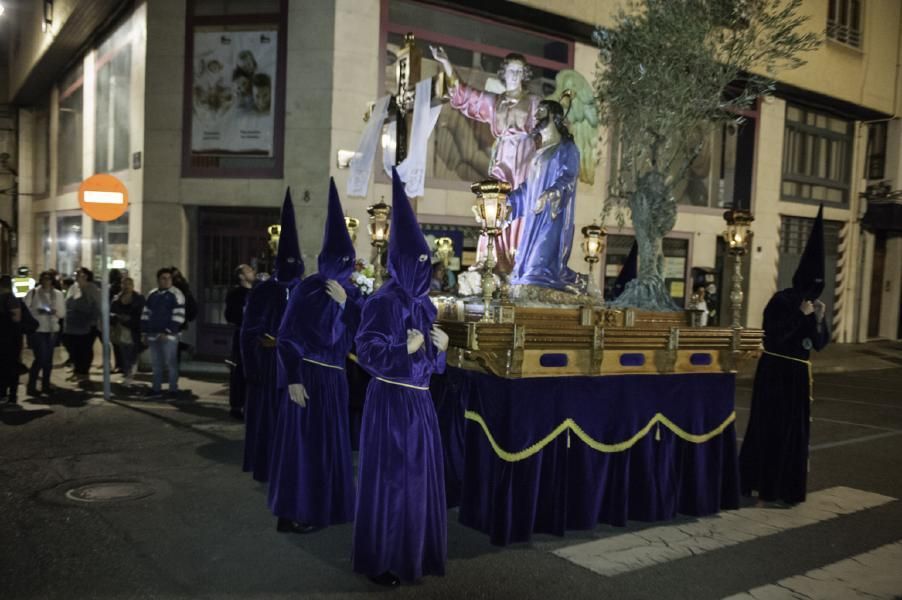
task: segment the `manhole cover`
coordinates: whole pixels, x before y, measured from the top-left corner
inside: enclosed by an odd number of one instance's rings
[[[82,485],[68,490],[64,493],[66,498],[73,501],[89,503],[103,503],[122,502],[140,499],[155,494],[155,489],[141,482],[121,481],[113,481],[111,482],[99,482]]]

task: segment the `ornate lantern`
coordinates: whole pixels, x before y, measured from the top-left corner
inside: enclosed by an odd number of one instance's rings
[[[742,257],[748,250],[749,241],[752,233],[750,226],[754,219],[750,211],[742,209],[732,209],[724,212],[724,218],[727,224],[727,228],[722,235],[729,248],[729,252],[733,255],[733,267],[732,286],[730,297],[732,316],[731,327],[735,330],[741,329],[741,313],[743,300],[742,283]]]
[[[581,231],[583,236],[582,246],[585,261],[589,263],[589,273],[588,290],[589,294],[593,296],[600,295],[594,276],[594,266],[600,259],[605,247],[606,230],[593,221],[593,224],[583,227]]]
[[[495,286],[493,277],[494,263],[494,240],[507,224],[507,218],[510,211],[510,206],[507,201],[507,197],[511,190],[511,185],[505,182],[494,180],[487,180],[472,184],[471,189],[476,196],[476,201],[473,207],[475,217],[482,230],[483,234],[487,236],[487,252],[482,275],[482,284],[484,304],[482,322],[493,322],[491,307],[491,301]]]
[[[369,217],[368,231],[371,239],[371,244],[375,250],[375,260],[374,271],[375,275],[374,288],[377,289],[381,286],[383,281],[382,264],[382,255],[387,245],[390,232],[390,221],[391,207],[384,203],[384,199],[380,199],[379,203],[370,206],[367,210]]]
[[[280,236],[281,229],[281,225],[277,224],[273,224],[267,228],[267,232],[269,236],[269,245],[270,251],[273,257],[275,257],[277,253]]]

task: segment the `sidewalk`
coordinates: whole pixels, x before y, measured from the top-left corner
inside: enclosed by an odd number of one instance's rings
[[[882,340],[864,343],[830,344],[822,352],[813,352],[811,357],[813,370],[815,374],[874,370],[896,368],[902,365],[902,341],[891,341]],[[753,379],[757,360],[745,361],[737,374],[739,379]]]

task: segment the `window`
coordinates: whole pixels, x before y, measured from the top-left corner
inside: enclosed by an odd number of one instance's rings
[[[887,139],[887,130],[888,122],[884,121],[882,122],[868,124],[867,160],[866,165],[867,179],[872,180],[882,180],[885,176],[886,151]]]
[[[82,246],[82,215],[63,216],[58,214],[57,221],[57,271],[64,277],[71,276],[81,266]]]
[[[724,124],[710,131],[704,138],[700,153],[691,164],[685,177],[674,190],[674,196],[679,204],[719,208],[732,207],[736,182],[737,150],[739,137],[735,126]],[[699,131],[698,136],[705,135]]]
[[[59,112],[59,129],[57,141],[58,171],[58,183],[60,187],[80,183],[83,178],[83,74],[82,67],[80,66],[64,79],[60,89]]]
[[[100,173],[123,170],[129,168],[130,148],[130,137],[129,132],[132,48],[132,19],[125,22],[106,40],[97,48],[96,67],[95,151],[95,172]]]
[[[823,202],[843,205],[848,202],[851,176],[852,136],[852,123],[827,114],[787,104],[783,157],[782,200]]]
[[[49,269],[52,265],[52,238],[50,226],[50,218],[49,214],[43,214],[35,217],[35,237],[36,259],[41,261],[35,265],[34,273]]]
[[[665,237],[662,246],[664,262],[663,268],[664,284],[674,302],[682,307],[692,290],[686,290],[686,281],[689,251],[689,239],[673,237]],[[612,297],[613,286],[628,256],[635,239],[633,235],[609,234],[606,238],[604,279],[604,296],[607,300]]]
[[[415,35],[417,47],[423,55],[421,78],[429,77],[439,72],[440,67],[431,57],[429,45],[441,45],[463,81],[480,89],[499,84],[497,74],[504,56],[513,52],[523,54],[534,74],[528,85],[529,91],[544,97],[554,90],[554,79],[558,71],[572,67],[573,44],[563,40],[502,25],[463,14],[405,0],[388,0],[383,93],[397,93],[395,66],[398,51],[403,47],[404,34],[410,32]],[[430,140],[426,178],[434,180],[473,182],[486,177],[494,139],[488,125],[470,120],[457,111],[445,107]]]
[[[784,289],[792,286],[792,278],[799,263],[814,223],[814,219],[798,217],[782,216],[781,221],[780,248],[780,255],[778,267],[778,289]],[[820,298],[826,305],[828,322],[832,319],[832,315],[836,289],[835,278],[828,275],[836,272],[839,250],[840,234],[842,227],[842,222],[825,220],[824,227],[825,271],[826,275],[824,291]]]
[[[861,47],[862,38],[861,0],[828,0],[827,37],[834,40],[857,48]]]

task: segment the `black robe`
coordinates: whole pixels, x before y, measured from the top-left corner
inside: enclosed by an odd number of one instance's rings
[[[764,310],[765,350],[758,362],[754,383],[750,417],[740,454],[741,490],[746,496],[757,490],[759,499],[767,502],[780,501],[792,504],[805,501],[810,424],[811,382],[808,361],[811,349],[820,351],[831,340],[826,318],[819,324],[814,314],[805,316],[801,311],[802,296],[791,288],[776,292]]]
[[[233,334],[230,359],[233,364],[230,374],[229,400],[232,410],[243,410],[245,405],[245,389],[246,385],[243,368],[241,364],[240,339],[240,332],[246,300],[251,288],[239,285],[232,288],[226,295],[224,316],[227,322],[235,326]]]

